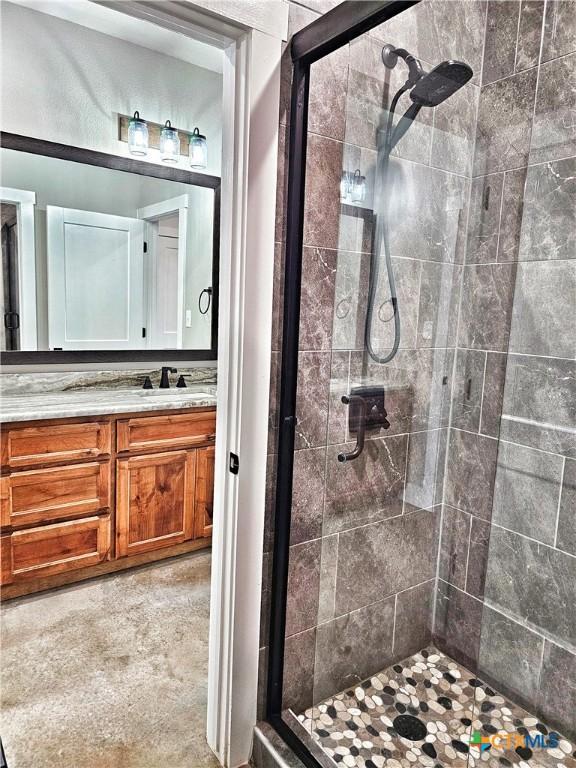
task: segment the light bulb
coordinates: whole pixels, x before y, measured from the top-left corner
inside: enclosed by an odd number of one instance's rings
[[[168,163],[176,163],[179,161],[180,153],[180,139],[177,130],[172,127],[170,120],[167,120],[164,127],[162,129],[160,137],[160,151],[162,161]]]
[[[193,132],[192,136],[190,137],[189,154],[190,166],[194,168],[203,169],[207,168],[207,146],[206,137],[200,133],[198,128],[196,127]]]
[[[135,111],[133,118],[130,119],[128,133],[128,145],[130,153],[137,156],[146,156],[148,151],[148,128],[146,122],[140,118],[138,111]]]

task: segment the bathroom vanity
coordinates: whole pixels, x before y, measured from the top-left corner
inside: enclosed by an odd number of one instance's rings
[[[56,407],[48,394],[43,399],[42,415],[90,410],[93,414],[41,420],[33,418],[17,420],[31,404],[21,397],[17,409],[4,408],[1,441],[2,477],[0,483],[1,535],[1,581],[4,599],[42,590],[210,546],[211,539],[216,417],[215,398],[210,395],[163,395],[157,391],[146,397],[141,393],[89,394],[84,404],[67,394]]]

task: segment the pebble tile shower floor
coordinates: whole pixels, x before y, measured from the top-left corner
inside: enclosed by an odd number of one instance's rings
[[[484,736],[504,732],[547,736],[550,730],[535,717],[491,688],[453,660],[431,647],[420,652],[374,676],[354,689],[340,693],[299,715],[299,721],[335,763],[353,768],[418,768],[465,767],[503,768],[576,768],[576,746],[561,736],[556,748],[536,748],[497,749],[493,746],[480,753],[480,747],[470,743],[475,731]]]

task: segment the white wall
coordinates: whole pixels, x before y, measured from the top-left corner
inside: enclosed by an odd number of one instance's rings
[[[196,126],[207,136],[209,149],[208,173],[219,175],[221,162],[222,75],[58,18],[3,1],[1,21],[0,76],[0,100],[3,130],[71,145],[127,156],[127,145],[118,140],[117,114],[132,114],[137,108],[143,118],[160,124],[169,118],[175,127],[190,131]],[[181,167],[188,167],[184,158]]]

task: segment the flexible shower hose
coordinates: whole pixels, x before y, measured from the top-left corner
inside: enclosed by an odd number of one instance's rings
[[[391,150],[392,124],[395,109],[400,97],[409,87],[404,86],[396,94],[392,100],[388,116],[385,135],[383,165],[382,169],[383,181],[382,209],[377,218],[375,238],[375,246],[372,251],[370,269],[368,300],[365,328],[365,346],[371,358],[378,364],[386,364],[394,358],[398,350],[400,342],[400,315],[390,250],[386,208],[388,204],[387,192],[389,163]],[[374,349],[372,341],[372,328],[375,303],[380,271],[380,249],[383,249],[390,292],[390,300],[393,311],[394,325],[394,340],[392,350],[385,356],[380,356]]]

